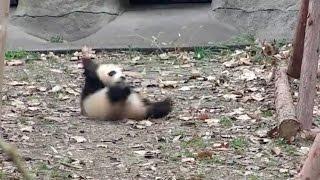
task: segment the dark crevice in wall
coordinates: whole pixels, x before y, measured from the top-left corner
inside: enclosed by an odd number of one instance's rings
[[[19,0],[10,0],[10,7],[17,7],[18,5]]]

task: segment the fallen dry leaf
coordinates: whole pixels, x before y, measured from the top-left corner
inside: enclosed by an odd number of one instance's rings
[[[233,68],[239,66],[239,62],[234,59],[230,61],[228,61],[223,63],[224,66],[228,68]]]
[[[219,125],[220,119],[205,119],[207,120],[203,120],[208,124],[209,127],[214,126],[219,126],[220,124]]]
[[[242,75],[240,77],[242,80],[249,81],[255,80],[257,77],[255,73],[254,72],[247,69],[244,69]]]
[[[139,56],[135,56],[137,57],[132,58],[132,62],[133,60],[134,62],[140,60],[142,58]]]
[[[264,100],[265,99],[262,95],[261,93],[255,93],[257,94],[252,94],[251,97],[252,99],[259,102]]]
[[[160,87],[165,88],[176,88],[178,86],[178,82],[176,81],[162,81],[160,85]]]
[[[11,61],[6,61],[6,63],[5,64],[9,66],[19,66],[24,65],[24,61],[18,60],[13,60]]]
[[[82,56],[82,52],[75,51],[77,52],[74,52],[73,56],[78,57]]]
[[[223,97],[226,101],[236,100],[236,99],[241,96],[234,94],[224,94]]]
[[[6,84],[9,84],[7,85],[16,86],[22,86],[27,85],[30,83],[23,81],[19,81],[21,82],[16,81],[12,81]]]
[[[179,135],[175,137],[174,137],[172,141],[173,143],[174,141],[174,143],[179,141],[179,139],[183,136]]]
[[[64,72],[62,70],[56,69],[50,69],[51,72],[62,74]]]
[[[281,173],[285,173],[289,172],[289,170],[284,168],[280,168],[279,171]]]
[[[271,150],[273,154],[277,155],[277,156],[281,154],[281,148],[277,147],[273,147],[275,148],[271,148],[273,149]]]
[[[165,60],[169,59],[169,55],[168,57],[167,53],[163,53],[159,55],[160,59]]]
[[[52,93],[53,91],[53,93],[61,91],[63,88],[62,86],[58,85],[54,86],[51,90]]]
[[[212,147],[215,149],[226,148],[226,149],[229,148],[229,143],[228,142],[224,142],[222,143],[214,143]]]
[[[142,79],[143,77],[141,73],[132,71],[125,71],[124,74],[129,77],[131,77],[137,79]]]
[[[153,123],[151,121],[147,120],[143,120],[138,122],[139,125],[143,125],[147,127],[151,126]]]
[[[239,120],[251,120],[251,117],[250,117],[246,114],[242,115],[241,115],[236,118]]]
[[[197,153],[197,158],[201,160],[206,159],[211,159],[213,154],[212,152],[208,150],[203,150],[205,151],[201,151]]]
[[[158,154],[161,152],[158,150],[152,151],[140,150],[138,151],[134,151],[134,153],[140,156],[142,156],[146,158],[153,158]]]
[[[100,148],[107,148],[109,147],[105,144],[97,144],[97,147]]]
[[[20,129],[22,132],[32,132],[33,131],[33,127],[31,126],[25,126]]]
[[[241,64],[246,65],[252,65],[251,60],[249,57],[244,57],[246,58],[240,58],[239,60]]]
[[[182,158],[181,161],[182,162],[184,163],[189,162],[190,163],[195,162],[195,158]]]
[[[188,121],[194,118],[191,116],[180,116],[179,119],[184,121]]]
[[[307,155],[309,153],[310,149],[310,147],[301,147],[299,151],[301,153],[304,155]]]
[[[190,86],[184,86],[179,89],[181,91],[190,91],[192,87]]]
[[[262,47],[263,53],[265,56],[271,56],[277,54],[278,52],[277,48],[275,47],[275,43],[270,43],[265,41],[262,43]]]
[[[32,111],[36,111],[40,109],[37,107],[28,107],[28,110]]]
[[[192,69],[191,74],[190,80],[191,79],[195,79],[199,77],[201,77],[201,72],[195,69]]]
[[[245,109],[244,109],[240,107],[240,108],[235,109],[234,108],[232,112],[228,113],[229,116],[240,115],[244,114]]]
[[[217,78],[213,76],[208,76],[207,79],[208,81],[213,82],[217,81]]]
[[[144,150],[140,150],[138,151],[134,151],[134,153],[139,155],[142,156],[143,156],[148,152]]]
[[[27,141],[31,138],[25,135],[24,134],[21,138],[21,140],[26,141]]]
[[[85,142],[88,140],[82,136],[73,136],[70,138],[76,141],[74,142],[81,143]]]
[[[209,119],[209,114],[207,113],[200,113],[198,116],[199,121],[200,120],[204,120]]]
[[[79,95],[79,93],[72,89],[68,87],[68,88],[65,89],[66,92],[75,96]]]

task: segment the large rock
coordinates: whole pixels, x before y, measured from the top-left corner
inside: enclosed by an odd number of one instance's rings
[[[254,35],[262,39],[285,39],[290,40],[292,39],[297,20],[298,10],[300,5],[299,1],[295,0],[253,0],[212,0],[212,6],[213,16],[222,22],[226,23],[231,24],[237,28],[243,33],[249,33]]]
[[[47,0],[43,1],[35,0],[20,0],[18,7],[11,19],[15,25],[21,27],[28,33],[47,40],[57,39],[57,37],[66,41],[74,41],[86,37],[100,29],[104,24],[109,22],[119,15],[123,11],[126,0]]]

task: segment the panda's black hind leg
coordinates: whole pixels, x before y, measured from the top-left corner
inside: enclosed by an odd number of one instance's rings
[[[110,86],[108,91],[107,94],[111,102],[113,102],[113,103],[126,100],[131,93],[131,89],[130,86],[123,84],[118,84]]]

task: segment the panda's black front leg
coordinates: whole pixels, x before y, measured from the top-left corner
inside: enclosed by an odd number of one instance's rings
[[[108,91],[107,94],[111,102],[114,103],[122,101],[125,101],[131,93],[131,89],[128,85],[121,83],[122,84],[118,84],[110,86]]]

